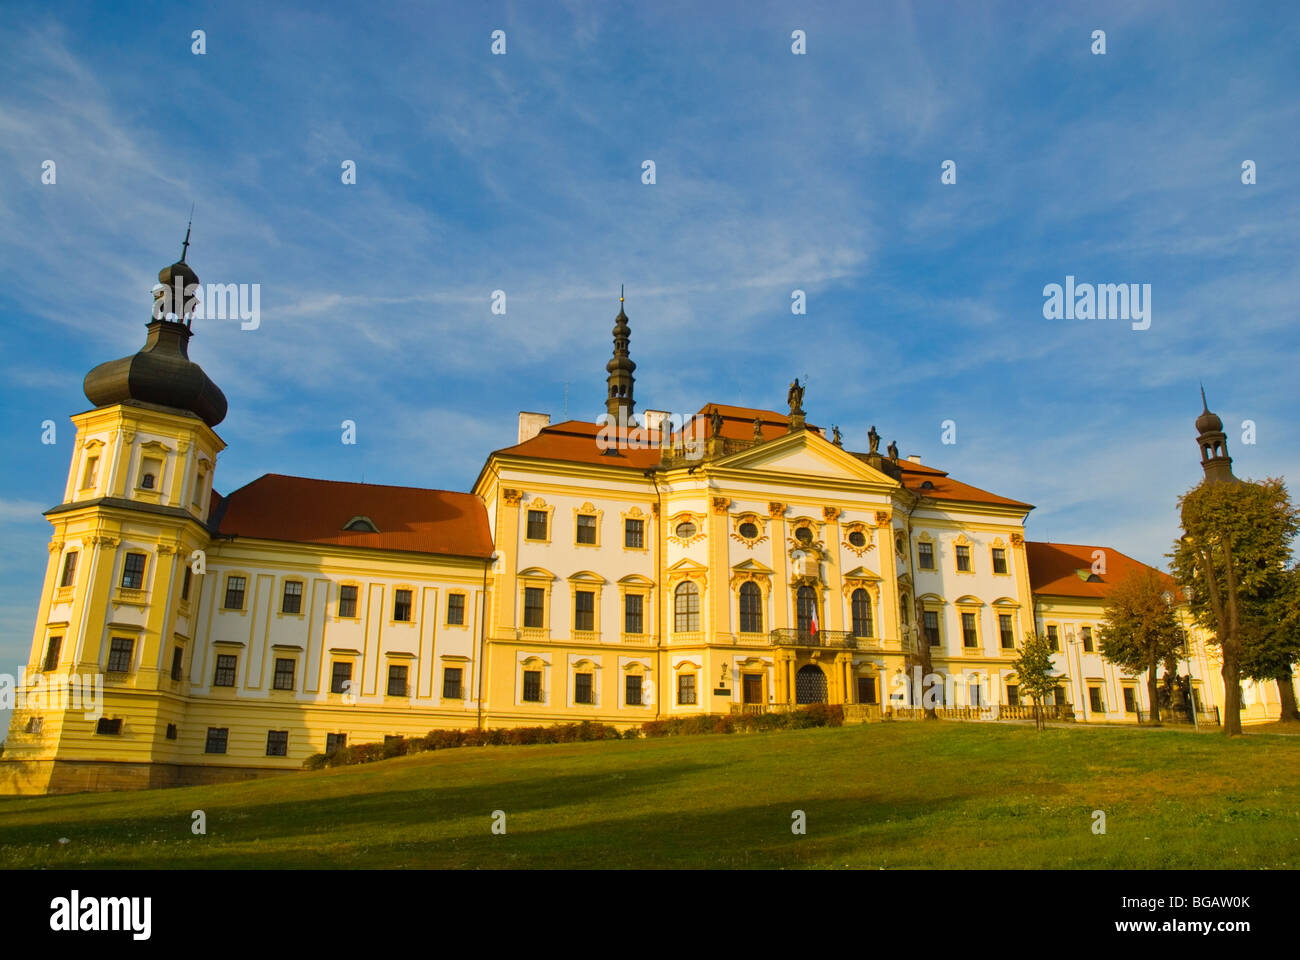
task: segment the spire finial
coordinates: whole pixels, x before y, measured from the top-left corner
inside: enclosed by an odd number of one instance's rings
[[[192,225],[192,217],[194,209],[194,204],[192,201],[192,206],[187,226],[187,230],[183,244],[182,256],[179,262],[185,262],[188,248],[190,244],[190,236]]]
[[[1203,385],[1202,383],[1200,388],[1203,402],[1203,408],[1204,412],[1208,413],[1208,405]]]
[[[623,309],[624,299],[624,285],[620,283],[620,295],[619,299],[620,305],[620,311],[624,310]]]

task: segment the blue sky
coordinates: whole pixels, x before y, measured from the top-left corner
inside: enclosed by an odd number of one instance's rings
[[[230,398],[215,486],[226,492],[266,472],[467,490],[490,450],[512,443],[520,409],[567,414],[593,420],[601,411],[619,284],[626,283],[639,407],[691,412],[709,401],[782,409],[789,380],[806,375],[809,420],[842,427],[847,447],[865,450],[868,426],[964,481],[1033,503],[1032,538],[1107,544],[1157,564],[1177,531],[1175,498],[1200,478],[1193,428],[1201,381],[1226,424],[1238,476],[1297,475],[1300,447],[1294,423],[1300,194],[1300,15],[1295,4],[1146,4],[393,3],[376,5],[5,4],[0,42],[0,362],[0,670],[27,658],[50,530],[40,513],[61,498],[85,371],[142,345],[156,271],[177,257],[191,203],[196,207],[190,262],[206,282],[261,283],[261,328],[198,320],[191,353]],[[1152,284],[1152,326],[1140,332],[1121,320],[1044,320],[1043,286],[1078,280]],[[357,421],[358,445],[340,444],[341,420]],[[807,316],[790,314],[791,290],[807,291]],[[492,30],[506,30],[507,55],[490,55]],[[791,54],[791,30],[807,31],[807,55]],[[60,425],[55,446],[39,443],[44,419]],[[1092,30],[1106,30],[1107,54],[1090,54]],[[943,420],[957,421],[957,444],[940,444]],[[494,289],[507,291],[507,315],[489,311]],[[1256,162],[1258,184],[1241,184],[1241,161]],[[191,54],[192,30],[206,30],[206,55]],[[1256,421],[1257,444],[1241,444],[1242,420]],[[957,162],[957,184],[940,184],[943,161]],[[342,161],[356,161],[357,184],[340,183]],[[40,183],[44,160],[57,161],[57,184]],[[656,162],[657,183],[640,182],[645,159]]]

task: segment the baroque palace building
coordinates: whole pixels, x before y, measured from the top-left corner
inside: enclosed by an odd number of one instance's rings
[[[1025,631],[1046,632],[1059,646],[1056,713],[1079,721],[1133,722],[1147,707],[1145,681],[1124,676],[1099,656],[1097,636],[1108,588],[1140,563],[1109,547],[1026,541],[1029,504],[971,486],[890,446],[883,455],[873,426],[867,453],[845,450],[839,435],[806,423],[798,381],[789,389],[787,414],[712,403],[682,423],[653,410],[636,419],[628,316],[616,316],[604,425],[520,413],[517,444],[490,453],[470,493],[266,475],[224,496],[214,490],[227,399],[187,354],[192,325],[156,306],[142,350],[92,369],[83,386],[93,408],[72,417],[77,438],[62,502],[45,513],[54,530],[28,667],[18,686],[30,695],[15,710],[0,767],[0,792],[52,792],[197,783],[299,769],[305,757],[343,745],[450,728],[543,724],[586,719],[625,726],[676,715],[839,703],[855,721],[907,714],[919,701],[917,651],[926,644],[944,706],[984,720],[1026,716],[1012,665]],[[1211,722],[1223,692],[1213,651],[1196,629],[1185,666],[1195,699]],[[49,695],[93,676],[103,681],[100,713]],[[163,288],[199,283],[184,257],[158,274]],[[1278,716],[1277,695],[1263,691],[1246,716]],[[1203,448],[1207,472],[1228,455],[1219,433]]]

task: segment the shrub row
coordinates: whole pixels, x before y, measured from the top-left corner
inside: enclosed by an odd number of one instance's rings
[[[843,725],[843,710],[841,705],[814,704],[784,713],[736,714],[716,716],[708,715],[696,715],[652,721],[643,724],[642,729],[646,737],[657,737],[711,733],[731,733],[832,726],[837,727]]]

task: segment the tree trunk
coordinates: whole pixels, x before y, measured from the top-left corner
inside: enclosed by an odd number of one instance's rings
[[[1160,725],[1161,721],[1159,707],[1159,687],[1157,675],[1157,663],[1153,662],[1149,665],[1148,678],[1148,694],[1150,703],[1149,718],[1148,722],[1152,725]]]
[[[1298,709],[1293,680],[1293,673],[1288,665],[1284,674],[1277,679],[1281,708],[1280,721],[1300,721],[1300,709]]]
[[[1225,688],[1223,726],[1225,735],[1229,737],[1241,735],[1240,700],[1240,671],[1237,659],[1237,651],[1226,644],[1222,645],[1223,659],[1222,676]]]
[[[933,671],[931,650],[928,639],[924,632],[924,609],[922,603],[914,597],[915,610],[914,615],[914,623],[916,627],[917,645],[917,653],[916,658],[922,671],[922,691]],[[932,705],[926,705],[926,698],[922,695],[923,716],[924,720],[938,720],[936,708]]]

